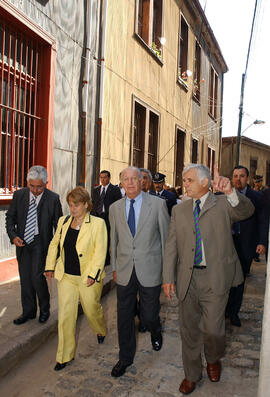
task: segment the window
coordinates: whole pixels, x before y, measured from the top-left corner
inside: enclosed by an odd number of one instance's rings
[[[198,161],[198,140],[194,138],[192,138],[191,153],[191,162],[193,163],[197,163]]]
[[[185,136],[185,132],[177,128],[176,131],[176,147],[175,168],[175,186],[181,186],[182,188],[182,173],[184,166]]]
[[[249,177],[251,181],[253,180],[255,175],[256,175],[258,164],[257,166],[258,160],[256,158],[252,158],[251,156],[250,160]]]
[[[151,109],[135,100],[134,103],[134,117],[133,134],[132,157],[132,165],[141,168],[147,168],[154,174],[157,170],[157,151],[158,147],[159,127],[159,115]]]
[[[218,77],[212,66],[210,66],[209,79],[209,113],[216,121],[217,117],[217,107],[218,87]]]
[[[209,170],[210,168],[210,173],[213,179],[214,176],[214,172],[215,158],[215,150],[211,149],[213,148],[208,147],[208,156],[207,163]]]
[[[161,57],[161,44],[160,40],[162,36],[163,7],[163,0],[137,0],[137,27],[136,32],[143,40],[148,46],[152,48],[155,53],[158,57]]]
[[[186,81],[188,76],[187,74],[188,64],[188,26],[183,16],[181,15],[180,21],[179,44],[179,50],[178,71],[178,77],[181,81],[182,80]]]
[[[200,90],[201,70],[201,48],[198,42],[196,40],[195,47],[195,54],[194,65],[193,84],[193,94],[195,98],[199,101],[200,99]]]
[[[29,168],[36,163],[47,166],[48,154],[48,125],[53,115],[48,118],[50,85],[54,83],[50,80],[51,56],[51,46],[46,43],[35,33],[25,26],[18,20],[8,14],[0,7],[0,124],[1,128],[0,145],[0,199],[10,198],[13,191],[26,185],[26,176]],[[42,86],[42,101],[39,100]]]

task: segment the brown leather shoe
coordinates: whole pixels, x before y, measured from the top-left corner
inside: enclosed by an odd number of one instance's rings
[[[217,361],[217,362],[213,364],[207,363],[207,373],[209,378],[211,382],[218,382],[220,379],[221,369],[221,365],[220,361]]]
[[[190,381],[185,378],[182,382],[179,388],[179,391],[184,394],[186,395],[192,393],[194,390],[196,386],[196,383]]]

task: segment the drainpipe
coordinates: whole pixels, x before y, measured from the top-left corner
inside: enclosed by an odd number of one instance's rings
[[[97,126],[97,143],[96,174],[96,183],[99,183],[100,164],[101,160],[101,153],[102,131],[103,108],[104,86],[104,81],[105,63],[106,41],[107,17],[107,11],[108,5],[107,0],[103,0],[103,14],[102,29],[100,57],[99,61],[100,63],[100,74],[99,97],[99,106]]]
[[[260,359],[259,382],[258,393],[258,397],[265,397],[269,393],[270,387],[270,337],[269,339],[270,331],[270,228],[269,230],[267,267],[267,272],[265,292],[264,309],[262,329],[262,335],[261,346]]]
[[[91,55],[91,50],[92,32],[91,25],[92,17],[91,2],[87,0],[87,16],[86,21],[87,25],[86,36],[86,45],[85,52],[84,69],[82,85],[82,113],[81,115],[83,127],[82,129],[81,146],[81,165],[79,181],[79,185],[86,186],[86,180],[87,146],[87,122],[88,106],[89,84],[90,71]]]

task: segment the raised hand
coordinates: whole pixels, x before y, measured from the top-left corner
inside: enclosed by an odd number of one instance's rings
[[[232,193],[233,191],[231,183],[229,178],[225,177],[219,175],[218,167],[215,164],[214,169],[214,179],[212,182],[212,186],[215,191],[218,191],[223,193],[226,195],[228,195]]]

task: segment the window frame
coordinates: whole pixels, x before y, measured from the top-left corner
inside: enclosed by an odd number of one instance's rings
[[[194,64],[193,83],[193,99],[199,104],[200,104],[201,84],[201,65],[202,55],[201,46],[198,41],[199,40],[195,39],[194,58]],[[199,58],[197,58],[197,48],[199,52]]]
[[[158,117],[157,139],[156,146],[156,168],[158,167],[159,161],[159,149],[160,139],[161,117],[161,113],[156,110],[143,101],[139,98],[133,94],[132,101],[132,115],[131,130],[130,151],[130,155],[129,164],[132,166],[136,166],[133,162],[134,140],[135,115],[136,103],[145,108],[146,112],[145,123],[144,137],[143,160],[143,166],[139,168],[145,168],[149,169],[149,156],[152,155],[149,151],[149,139],[150,133],[149,135],[150,121],[150,113],[152,113]],[[156,170],[152,171],[155,172]]]
[[[217,119],[218,97],[218,91],[219,79],[218,74],[212,64],[210,64],[209,67],[209,77],[208,98],[208,114],[216,123]]]
[[[40,92],[42,92],[42,100],[39,104],[38,113],[41,119],[39,123],[35,151],[35,157],[34,164],[39,164],[45,166],[48,172],[48,187],[50,188],[52,184],[52,167],[53,145],[54,111],[55,74],[56,56],[56,40],[12,4],[5,0],[1,0],[0,7],[0,17],[4,22],[14,33],[18,33],[37,42],[42,48],[40,55],[40,74],[41,78],[40,83]],[[0,205],[8,204],[12,198],[12,193],[18,189],[11,185],[4,187],[5,191],[0,193]],[[1,60],[1,71],[4,68]],[[8,171],[12,172],[12,166]],[[11,190],[6,190],[11,187]]]
[[[187,83],[188,77],[187,75],[182,75],[188,70],[189,62],[189,54],[190,46],[189,41],[190,31],[190,27],[187,21],[182,12],[180,12],[179,24],[178,41],[178,49],[177,70],[177,80],[180,84],[182,86],[186,89],[188,89]],[[182,66],[180,65],[181,57],[181,43],[182,37],[181,39],[182,29],[182,20],[185,25],[186,25],[187,29],[187,33],[186,52],[186,70],[182,71],[183,70],[180,70]]]

